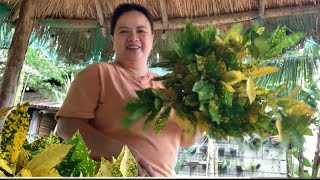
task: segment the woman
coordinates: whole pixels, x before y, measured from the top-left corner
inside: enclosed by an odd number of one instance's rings
[[[98,162],[102,156],[108,159],[118,156],[123,146],[127,145],[134,156],[138,164],[139,176],[145,176],[144,171],[151,176],[171,176],[175,173],[173,170],[177,160],[178,150],[180,146],[185,147],[191,145],[201,137],[200,132],[192,139],[185,140],[183,136],[183,130],[174,122],[170,119],[167,125],[160,134],[155,135],[151,127],[148,131],[142,131],[145,118],[140,120],[129,128],[122,128],[120,122],[125,115],[124,108],[130,98],[137,97],[135,91],[147,88],[164,88],[161,82],[151,80],[157,75],[149,70],[147,64],[148,57],[152,49],[153,39],[153,24],[150,13],[142,6],[135,4],[122,4],[116,8],[111,20],[111,32],[113,45],[116,56],[115,62],[109,63],[97,63],[90,65],[78,74],[72,84],[64,102],[56,117],[58,121],[57,128],[57,134],[64,139],[69,139],[78,129],[91,152],[90,156]]]

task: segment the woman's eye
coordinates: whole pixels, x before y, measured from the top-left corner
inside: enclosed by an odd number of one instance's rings
[[[138,30],[138,33],[146,33],[146,30]]]
[[[128,32],[126,30],[122,30],[118,32],[121,34],[126,33]]]

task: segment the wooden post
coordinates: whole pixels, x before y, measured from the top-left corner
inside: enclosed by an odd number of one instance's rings
[[[21,71],[23,66],[30,36],[33,28],[34,19],[35,11],[35,0],[22,0],[21,5],[19,16],[16,23],[15,30],[13,38],[8,54],[8,59],[2,81],[1,89],[0,94],[0,109],[11,106],[15,103],[14,102],[18,85]],[[0,121],[0,131],[2,131],[2,127],[5,121]]]
[[[96,0],[93,2],[95,2],[97,13],[99,20],[102,32],[103,37],[106,37],[107,35],[106,23],[105,19],[103,15],[103,8],[101,0]]]

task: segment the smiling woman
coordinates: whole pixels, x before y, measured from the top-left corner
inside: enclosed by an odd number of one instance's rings
[[[151,123],[151,128],[143,130],[146,117],[142,118],[130,127],[126,128],[121,126],[121,121],[126,115],[125,108],[126,104],[132,99],[137,97],[136,91],[150,88],[159,89],[164,87],[161,81],[154,81],[153,78],[159,76],[148,69],[147,62],[149,56],[152,49],[153,39],[153,24],[150,13],[142,6],[135,4],[123,4],[115,9],[111,22],[111,32],[114,50],[116,55],[115,62],[109,63],[96,63],[89,66],[79,73],[74,80],[70,88],[67,96],[60,110],[56,115],[56,119],[58,119],[57,130],[57,134],[64,139],[69,139],[78,129],[91,152],[91,157],[98,161],[102,155],[109,160],[118,155],[124,144],[128,146],[138,164],[139,176],[146,176],[145,172],[150,176],[173,176],[178,154],[178,150],[180,146],[189,146],[201,138],[200,130],[192,139],[186,140],[183,134],[184,130],[180,128],[176,122],[170,119],[166,127],[160,134],[156,134],[153,130],[155,123]],[[142,110],[137,108],[137,112]]]

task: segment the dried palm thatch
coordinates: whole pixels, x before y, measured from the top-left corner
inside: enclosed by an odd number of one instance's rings
[[[103,16],[108,22],[114,9],[118,4],[129,2],[141,4],[147,8],[151,13],[155,21],[155,37],[154,48],[150,57],[150,62],[158,61],[157,53],[163,49],[168,49],[172,47],[176,32],[180,30],[187,17],[194,22],[198,22],[199,27],[212,23],[218,27],[223,29],[229,27],[232,22],[244,22],[246,25],[256,18],[261,9],[260,4],[264,2],[266,8],[262,8],[269,17],[274,17],[267,19],[267,24],[269,28],[274,28],[279,25],[286,25],[291,31],[303,31],[308,35],[314,35],[319,37],[319,25],[318,20],[320,9],[320,0],[243,0],[241,1],[229,0],[127,0],[100,0],[103,11]],[[34,30],[35,35],[32,37],[43,47],[47,47],[57,54],[57,60],[78,64],[85,63],[90,63],[94,59],[102,61],[108,61],[112,59],[113,55],[112,45],[110,39],[110,34],[103,38],[100,26],[106,26],[98,24],[99,15],[97,11],[95,2],[91,0],[42,0],[37,2],[36,7],[35,18],[38,20]],[[21,0],[0,0],[0,19],[2,16],[2,25],[0,34],[8,34],[10,28],[6,28],[8,23],[14,23],[18,17],[21,3]],[[299,15],[279,18],[275,18],[273,14],[268,14],[267,10],[277,10],[282,11],[282,8],[290,8],[309,7],[311,14],[305,12]],[[1,43],[5,42],[1,47],[8,46],[10,36],[0,36]],[[166,40],[161,38],[164,29],[166,32]],[[161,3],[165,4],[165,10],[161,10]],[[165,21],[166,15],[168,20],[167,25]],[[209,18],[217,18],[213,21]],[[224,20],[225,16],[229,19]]]

